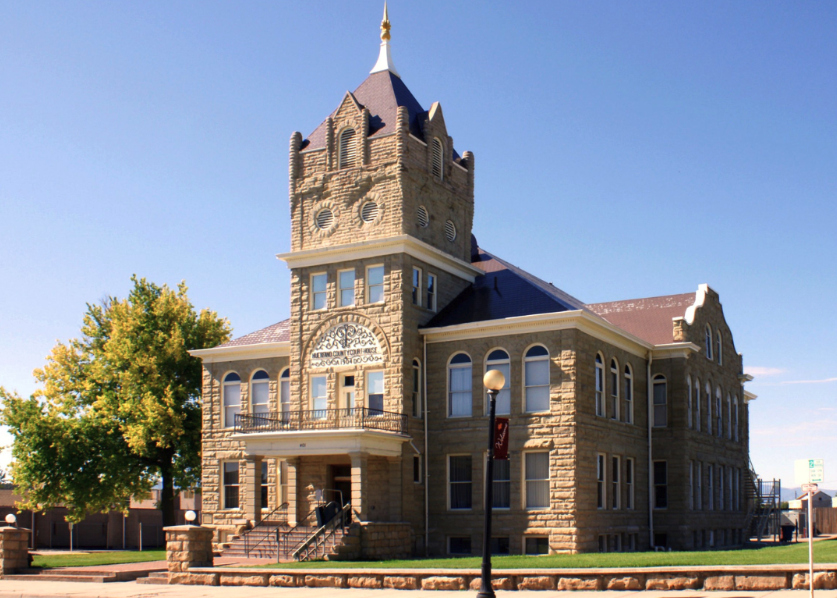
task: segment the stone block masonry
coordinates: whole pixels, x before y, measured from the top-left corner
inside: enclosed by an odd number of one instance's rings
[[[20,570],[30,566],[30,557],[28,549],[30,533],[29,529],[10,527],[0,527],[0,577],[13,574]]]
[[[806,588],[807,582],[806,565],[753,565],[749,566],[715,566],[593,569],[529,569],[493,571],[492,584],[495,589],[524,591],[529,590],[589,591],[604,590],[640,591],[645,590],[762,591]],[[315,587],[420,590],[455,590],[478,589],[481,571],[474,569],[395,569],[391,568],[339,569],[226,569],[198,568],[187,573],[169,574],[169,584],[186,584],[246,586]],[[837,589],[837,565],[819,565],[815,574],[815,588],[820,589]]]
[[[196,567],[210,567],[214,564],[212,544],[213,530],[197,526],[185,525],[164,528],[166,535],[166,546],[168,569],[170,573],[181,573]],[[205,577],[202,582],[196,580],[176,582],[174,583],[205,583]]]

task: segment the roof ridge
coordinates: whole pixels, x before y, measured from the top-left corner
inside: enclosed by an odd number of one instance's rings
[[[687,292],[685,293],[678,293],[663,295],[659,295],[647,297],[639,297],[619,300],[603,301],[585,304],[587,306],[608,304],[617,303],[624,303],[634,301],[638,301],[658,299],[682,296],[695,296],[695,292]]]
[[[479,249],[489,256],[525,279],[539,290],[551,298],[563,303],[568,307],[589,311],[584,303],[575,297],[555,286],[497,256],[481,247]]]

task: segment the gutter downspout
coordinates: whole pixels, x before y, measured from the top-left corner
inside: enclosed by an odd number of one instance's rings
[[[423,360],[422,364],[423,372],[423,412],[424,420],[424,459],[425,489],[424,495],[425,503],[425,536],[424,541],[425,557],[429,557],[429,461],[428,448],[429,444],[428,435],[428,414],[427,383],[427,338],[425,334],[423,337]]]
[[[647,382],[647,421],[648,443],[648,498],[649,520],[649,532],[650,548],[655,549],[654,534],[654,498],[652,442],[653,392],[653,386],[651,378],[651,366],[653,362],[653,354],[650,349],[648,353],[647,372],[646,376]]]

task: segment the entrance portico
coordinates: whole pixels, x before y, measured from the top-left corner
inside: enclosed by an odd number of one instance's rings
[[[396,432],[356,427],[348,429],[317,429],[252,431],[245,425],[241,425],[231,439],[241,442],[245,455],[245,518],[255,522],[260,520],[262,509],[260,499],[262,460],[277,459],[284,461],[286,473],[282,483],[287,489],[287,514],[289,523],[295,524],[307,516],[321,501],[351,502],[354,518],[359,521],[402,521],[401,494],[402,453],[409,436]]]

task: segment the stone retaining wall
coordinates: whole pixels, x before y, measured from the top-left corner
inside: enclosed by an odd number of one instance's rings
[[[556,569],[494,570],[492,584],[496,590],[671,590],[694,589],[730,591],[763,591],[787,589],[808,589],[807,565],[775,565],[771,566],[668,567],[627,569]],[[381,588],[412,590],[478,590],[480,585],[480,570],[422,569],[255,569],[193,568],[187,572],[169,573],[169,584],[244,586],[364,588],[372,589]],[[815,589],[837,589],[837,565],[815,566]]]
[[[28,550],[30,530],[23,528],[5,526],[0,528],[0,579],[5,575],[13,574],[22,569],[31,566],[31,558]]]

